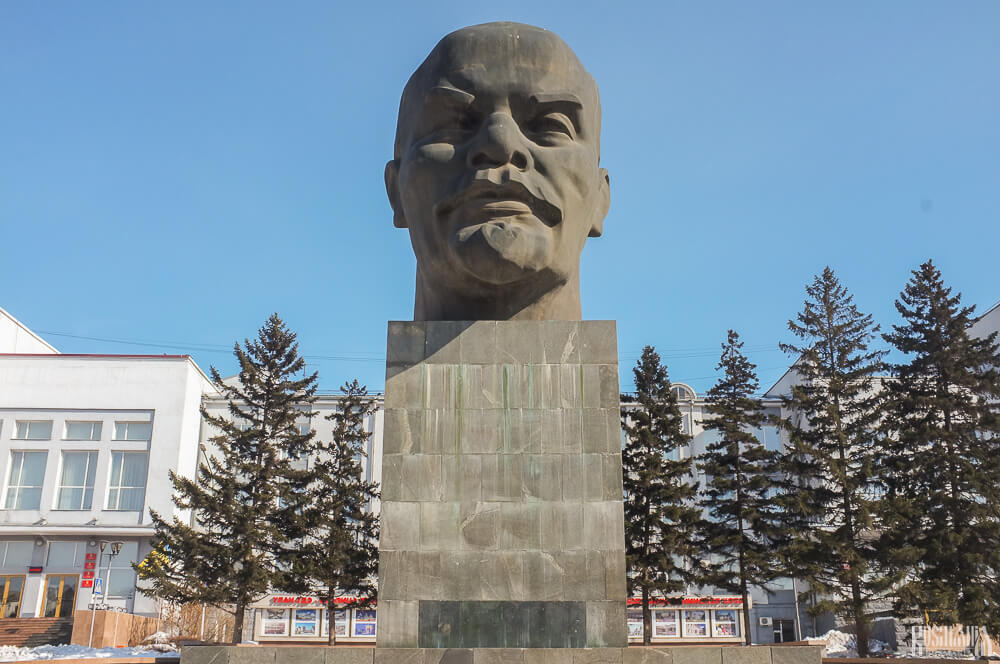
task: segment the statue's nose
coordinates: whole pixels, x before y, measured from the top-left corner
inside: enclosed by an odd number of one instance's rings
[[[530,162],[530,154],[524,145],[525,139],[513,118],[508,113],[494,113],[488,117],[481,128],[474,145],[468,154],[468,162],[471,167],[478,169],[511,165],[520,170],[525,170]]]

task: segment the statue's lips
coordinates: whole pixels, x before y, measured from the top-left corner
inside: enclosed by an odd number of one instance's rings
[[[459,217],[460,225],[485,221],[496,218],[507,218],[521,216],[533,216],[534,212],[527,203],[517,200],[499,200],[488,198],[477,198],[465,202],[456,209]]]
[[[528,205],[522,202],[514,200],[499,200],[497,201],[478,199],[472,203],[481,202],[480,208],[485,212],[490,213],[515,215],[524,214],[531,214],[532,210]]]
[[[477,180],[455,196],[445,200],[435,206],[435,214],[442,220],[455,216],[452,221],[460,227],[469,224],[475,224],[495,218],[525,217],[530,216],[535,218],[543,224],[551,227],[557,225],[561,220],[562,214],[559,208],[531,191],[528,187],[520,182],[512,180],[498,185],[486,180]]]

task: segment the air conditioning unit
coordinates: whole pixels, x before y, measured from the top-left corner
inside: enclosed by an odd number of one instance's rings
[[[761,616],[763,617],[759,617],[759,625],[765,627],[772,626],[772,617],[767,617]]]

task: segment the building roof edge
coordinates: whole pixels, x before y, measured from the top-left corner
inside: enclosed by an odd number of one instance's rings
[[[1000,300],[992,306],[983,313],[976,317],[972,322],[977,323],[995,310],[1000,309]]]
[[[56,354],[60,354],[59,350],[53,346],[46,340],[29,328],[14,316],[0,306],[0,314],[1,314],[7,317],[23,330],[36,340],[52,350]]]
[[[0,353],[0,360],[22,358],[53,359],[92,359],[96,360],[103,359],[144,360],[154,360],[158,361],[167,360],[175,361],[179,360],[189,362],[215,394],[219,392],[209,377],[194,360],[192,356],[187,354],[96,354],[74,353],[57,353],[53,354],[35,353]]]

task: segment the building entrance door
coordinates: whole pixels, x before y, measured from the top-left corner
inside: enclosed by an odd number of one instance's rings
[[[2,598],[2,602],[0,602],[0,618],[19,618],[20,606],[25,577],[23,576],[0,576],[0,598]]]
[[[774,620],[773,625],[773,629],[774,643],[784,643],[791,642],[796,640],[795,635],[794,620]]]
[[[44,602],[43,617],[72,617],[74,609],[76,592],[78,579],[77,575],[47,575]]]

